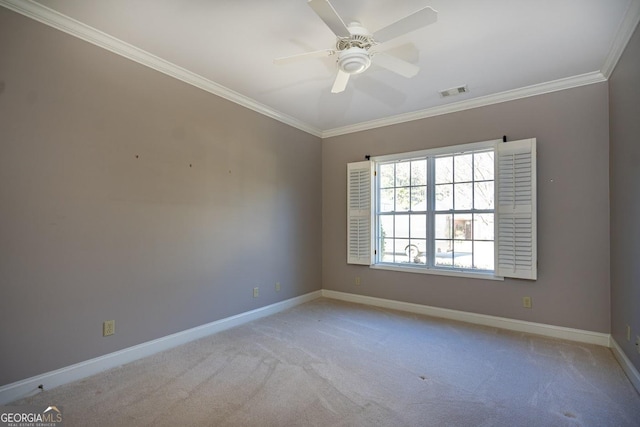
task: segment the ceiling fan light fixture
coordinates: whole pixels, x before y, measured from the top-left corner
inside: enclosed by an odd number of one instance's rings
[[[367,51],[364,49],[356,47],[352,47],[340,52],[337,62],[339,69],[348,74],[358,74],[366,70],[371,64],[371,59]]]

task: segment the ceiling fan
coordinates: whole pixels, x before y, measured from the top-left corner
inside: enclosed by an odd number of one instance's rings
[[[380,66],[407,78],[415,76],[419,70],[418,66],[391,55],[385,53],[380,50],[383,43],[436,22],[438,13],[430,7],[425,7],[373,33],[368,30],[358,22],[352,22],[347,26],[328,0],[308,0],[308,4],[333,32],[337,36],[336,49],[328,49],[306,53],[275,59],[274,64],[286,64],[305,59],[337,55],[337,61],[338,73],[330,92],[339,93],[344,91],[351,75],[361,73],[368,69],[373,60]]]

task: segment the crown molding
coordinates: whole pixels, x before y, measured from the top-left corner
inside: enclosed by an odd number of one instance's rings
[[[567,89],[606,81],[605,76],[600,72],[592,72],[584,74],[533,85],[490,95],[474,98],[449,104],[374,120],[332,129],[322,132],[322,139],[387,126],[462,111],[519,99]]]
[[[614,70],[633,34],[640,21],[640,0],[631,0],[631,1],[613,41],[608,55],[602,68],[602,73],[607,79],[610,77]]]
[[[0,5],[6,8],[35,20],[126,58],[213,94],[271,118],[318,137],[322,134],[321,130],[307,124],[295,118],[271,108],[252,99],[143,50],[38,3],[30,0],[0,0]]]

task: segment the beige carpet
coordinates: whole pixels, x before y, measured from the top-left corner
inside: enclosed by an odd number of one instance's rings
[[[468,426],[640,426],[640,398],[608,348],[574,343],[324,299],[319,299],[273,316],[241,326],[35,396],[16,403],[64,406],[65,426]]]

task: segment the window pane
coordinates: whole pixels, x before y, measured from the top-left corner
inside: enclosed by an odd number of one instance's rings
[[[382,242],[380,250],[381,252],[381,262],[394,262],[394,239],[386,238],[388,239],[382,239]]]
[[[444,265],[449,266],[453,264],[452,241],[450,240],[435,240],[435,265]]]
[[[454,266],[462,268],[472,268],[472,247],[472,241],[454,241]]]
[[[408,211],[410,208],[410,191],[408,187],[403,188],[396,188],[396,211]]]
[[[411,186],[426,185],[427,183],[427,162],[428,161],[424,160],[411,161]]]
[[[454,164],[454,168],[455,174],[454,173],[455,182],[471,182],[473,177],[473,154],[468,154],[466,155],[461,155],[455,156]]]
[[[440,157],[435,159],[435,174],[436,184],[451,183],[453,182],[453,157],[449,156],[450,157]]]
[[[395,263],[409,263],[409,247],[410,243],[408,239],[396,239],[395,244]]]
[[[411,263],[416,264],[426,264],[426,241],[424,240],[411,239],[407,253],[409,259]]]
[[[435,217],[435,237],[439,239],[448,239],[452,238],[452,214],[436,214]]]
[[[474,184],[474,199],[475,209],[494,209],[494,181],[488,181],[486,182],[480,182]]]
[[[472,186],[474,184],[468,183],[463,184],[455,184],[455,205],[454,210],[468,210],[472,209],[473,205],[473,201]]]
[[[426,199],[426,186],[421,186],[419,187],[411,187],[411,210],[416,211],[426,211],[427,206]]]
[[[475,154],[474,163],[474,177],[475,181],[490,180],[494,180],[494,152],[486,152],[484,153],[479,153]]]
[[[380,238],[385,238],[394,237],[394,215],[385,215],[383,216],[379,216],[380,232]]]
[[[453,209],[453,200],[452,193],[453,189],[451,184],[444,184],[442,185],[436,185],[435,192],[435,200],[436,204],[435,209],[439,211],[444,211]]]
[[[494,270],[494,242],[474,242],[474,268],[477,268],[485,270]]]
[[[474,214],[474,220],[473,231],[475,240],[494,240],[494,214]]]
[[[454,217],[454,238],[462,240],[472,240],[472,214],[456,214]]]
[[[380,166],[380,188],[388,188],[394,186],[394,168],[395,168],[394,164],[384,164]]]
[[[396,178],[395,187],[407,186],[411,185],[410,184],[410,162],[402,162],[400,163],[396,163]]]
[[[395,215],[395,237],[404,237],[409,238],[409,215]]]
[[[426,215],[410,215],[411,236],[409,236],[413,239],[426,239]]]
[[[390,212],[394,211],[394,189],[381,189],[380,192],[380,212]]]

